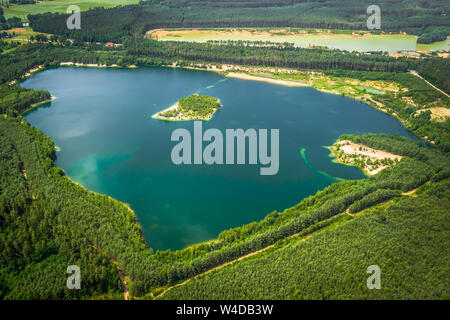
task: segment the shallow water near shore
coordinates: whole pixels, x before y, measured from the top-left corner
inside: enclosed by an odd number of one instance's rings
[[[24,87],[49,90],[57,99],[33,110],[26,115],[28,121],[51,137],[60,150],[56,162],[73,180],[96,192],[103,193],[129,204],[138,217],[149,245],[156,249],[180,249],[190,244],[215,238],[223,230],[261,219],[273,210],[281,211],[298,203],[304,198],[341,179],[362,179],[365,175],[357,168],[330,162],[329,151],[322,146],[331,145],[342,133],[395,133],[413,138],[397,119],[380,112],[361,102],[341,96],[323,93],[308,87],[289,87],[256,81],[227,78],[213,72],[167,68],[112,69],[60,67],[39,72],[22,83]],[[225,129],[248,128],[280,129],[280,162],[278,175],[260,176],[260,165],[174,165],[171,160],[171,150],[176,143],[170,141],[172,130],[184,127],[193,133],[193,121],[170,122],[153,119],[150,116],[195,92],[219,98],[223,106],[210,121],[203,122],[203,129],[216,128],[225,134]]]

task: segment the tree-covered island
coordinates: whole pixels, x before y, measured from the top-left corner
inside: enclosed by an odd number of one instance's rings
[[[210,120],[215,112],[221,108],[221,104],[219,99],[217,98],[199,94],[194,94],[183,98],[173,105],[172,106],[153,115],[152,118],[162,120],[178,121],[193,120]]]

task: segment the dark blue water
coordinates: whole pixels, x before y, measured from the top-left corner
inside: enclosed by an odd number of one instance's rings
[[[376,110],[365,104],[342,96],[327,94],[308,87],[289,87],[261,82],[227,78],[212,72],[165,68],[107,69],[61,67],[40,72],[25,81],[22,86],[48,90],[58,99],[29,113],[26,117],[29,122],[51,137],[61,149],[56,162],[72,179],[97,192],[107,194],[130,205],[139,218],[150,246],[157,249],[177,249],[193,243],[214,238],[223,230],[261,219],[269,212],[290,207],[341,178],[346,179],[360,179],[365,177],[359,169],[332,163],[324,146],[331,145],[342,133],[393,133],[413,137],[396,119]],[[220,98],[223,106],[209,122],[203,122],[203,129],[216,128],[225,133],[225,129],[275,128],[280,130],[280,163],[278,175],[264,176],[259,175],[260,165],[174,165],[171,160],[171,150],[176,143],[170,141],[172,130],[183,127],[193,132],[193,121],[169,122],[152,119],[151,115],[171,105],[181,98],[194,93],[200,93]],[[303,147],[309,166],[299,154]]]

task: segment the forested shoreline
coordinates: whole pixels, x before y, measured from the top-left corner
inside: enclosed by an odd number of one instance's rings
[[[210,120],[215,112],[221,108],[220,100],[217,98],[198,94],[194,94],[189,96],[182,98],[174,105],[167,109],[163,110],[152,116],[152,117],[156,119],[173,121],[196,120]]]
[[[450,70],[450,64],[446,58],[395,58],[382,54],[372,54],[352,53],[338,50],[308,49],[285,47],[254,47],[249,43],[235,43],[231,42],[226,44],[206,43],[159,42],[154,40],[126,38],[122,46],[115,48],[106,48],[101,44],[68,44],[62,41],[57,44],[47,43],[32,43],[16,48],[13,53],[0,55],[0,65],[3,71],[0,75],[0,82],[9,82],[20,78],[31,69],[41,66],[46,67],[59,66],[61,62],[69,62],[88,64],[128,66],[173,66],[185,67],[212,64],[229,64],[288,68],[310,70],[321,70],[328,75],[366,80],[385,80],[397,82],[409,90],[395,97],[390,94],[372,96],[377,102],[383,104],[389,113],[400,118],[409,129],[420,137],[424,137],[446,152],[450,151],[450,121],[440,122],[431,121],[431,112],[426,110],[437,103],[448,105],[450,99],[406,71],[416,69],[428,80],[444,90],[450,93],[450,83],[446,75]],[[406,102],[403,97],[415,100],[415,106]]]
[[[86,239],[98,253],[102,253],[119,264],[120,268],[132,279],[130,286],[132,296],[140,296],[167,284],[173,284],[243,255],[260,249],[315,225],[342,212],[356,201],[365,199],[372,194],[371,205],[384,201],[386,197],[377,190],[383,189],[392,190],[398,196],[398,190],[405,192],[422,185],[428,181],[439,181],[449,176],[448,165],[448,157],[441,155],[438,151],[427,149],[417,143],[405,138],[385,135],[371,135],[363,136],[347,135],[342,138],[399,154],[405,157],[398,165],[366,180],[336,183],[315,195],[304,200],[298,205],[283,212],[273,212],[260,222],[225,231],[219,235],[217,242],[210,242],[192,246],[175,252],[169,250],[153,254],[145,245],[135,218],[126,207],[105,196],[94,194],[75,185],[63,176],[61,170],[54,166],[54,146],[51,140],[19,118],[0,120],[2,134],[20,156],[16,163],[16,179],[30,191],[25,199],[24,209],[19,209],[12,198],[8,194],[2,193],[2,226],[6,226],[13,212],[19,217],[27,213],[28,207],[37,205],[40,201],[50,208],[37,210],[36,214],[50,210],[60,221],[64,221]],[[39,238],[29,238],[18,253],[11,242],[3,242],[2,255],[6,266],[12,262],[9,252],[24,255],[27,246],[32,248],[41,243]],[[56,255],[51,249],[57,244],[49,238],[50,249],[42,246],[43,254],[31,257],[29,262]],[[105,283],[112,290],[117,289],[118,284],[112,286],[114,277],[105,275],[97,280]],[[60,290],[59,297],[68,297],[66,292]],[[10,188],[16,184],[9,181],[4,181]],[[82,266],[93,261],[78,261]],[[8,279],[2,279],[3,286],[7,287]],[[88,294],[94,290],[90,286],[84,293]],[[44,295],[47,288],[37,290]],[[130,239],[130,230],[134,230],[134,236]],[[10,229],[4,236],[14,234]],[[29,294],[33,295],[33,289],[29,288]],[[37,151],[32,148],[33,144],[38,147]],[[23,192],[19,192],[19,196],[24,196]],[[37,277],[33,273],[28,277]],[[48,291],[46,297],[52,297]],[[15,166],[5,165],[11,169]]]

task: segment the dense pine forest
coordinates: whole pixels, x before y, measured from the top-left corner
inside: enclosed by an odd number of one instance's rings
[[[303,69],[335,70],[337,75],[341,70],[360,71],[377,71],[372,74],[380,78],[389,76],[380,72],[405,72],[411,69],[417,70],[431,82],[444,90],[449,91],[450,84],[446,73],[450,71],[450,66],[447,59],[437,58],[414,59],[410,58],[395,58],[379,53],[367,54],[337,50],[295,48],[290,46],[264,47],[254,47],[251,42],[227,42],[223,44],[213,43],[158,42],[154,40],[142,39],[124,38],[123,46],[116,48],[106,48],[101,44],[91,43],[87,44],[79,43],[70,44],[64,39],[60,39],[55,43],[34,43],[18,47],[13,53],[0,55],[0,63],[2,70],[0,81],[2,83],[16,79],[35,66],[58,64],[62,61],[69,61],[83,63],[96,63],[108,65],[116,64],[120,66],[126,66],[132,64],[140,66],[147,65],[168,65],[174,62],[181,66],[194,62],[201,63],[210,63],[272,66],[279,67],[289,67]]]
[[[53,34],[51,39],[18,45],[0,54],[0,299],[44,299],[121,298],[126,286],[133,297],[155,298],[166,288],[215,267],[271,245],[276,245],[262,254],[235,264],[171,290],[158,298],[301,299],[375,299],[379,298],[448,299],[450,284],[447,276],[449,255],[445,247],[449,240],[448,222],[450,161],[450,121],[431,121],[430,107],[437,103],[448,105],[450,99],[407,71],[414,70],[446,92],[450,91],[448,59],[435,57],[415,58],[395,58],[381,52],[367,54],[335,50],[295,48],[288,44],[276,45],[246,42],[204,43],[160,42],[143,38],[145,30],[162,27],[293,27],[365,29],[367,1],[302,1],[298,0],[194,1],[175,0],[171,1],[142,1],[140,5],[92,10],[83,13],[83,30],[69,31],[64,27],[68,15],[49,14],[28,16],[34,30]],[[69,62],[125,66],[186,66],[201,64],[227,64],[290,68],[294,70],[314,70],[338,77],[367,80],[385,80],[400,84],[408,90],[395,96],[386,92],[375,99],[418,136],[433,142],[429,144],[391,135],[344,135],[340,138],[403,156],[399,163],[367,179],[335,183],[282,212],[272,211],[262,220],[221,232],[215,241],[201,243],[176,251],[153,251],[145,241],[135,214],[127,206],[104,195],[96,194],[72,182],[55,164],[55,146],[49,138],[28,123],[22,116],[32,105],[50,98],[52,92],[22,88],[17,80],[36,67],[50,68]],[[447,31],[449,6],[446,1],[386,1],[379,2],[390,7],[383,20],[383,30],[423,35]],[[386,273],[386,287],[376,293],[364,288],[365,266],[372,264],[373,257]],[[85,270],[81,290],[70,291],[65,287],[66,267],[74,263]],[[105,48],[105,41],[119,42],[122,46]]]
[[[139,5],[120,7],[109,9],[100,8],[83,13],[83,26],[81,30],[73,31],[67,30],[66,23],[67,15],[47,14],[28,17],[35,30],[48,33],[61,34],[87,41],[120,41],[121,36],[130,35],[140,35],[151,29],[160,28],[172,28],[251,27],[291,27],[316,28],[366,30],[367,7],[374,3],[368,0],[332,0],[328,1],[310,0],[255,0],[243,1],[239,0],[199,1],[176,0],[170,1],[148,0],[150,1],[141,1]],[[419,34],[440,31],[448,33],[448,16],[450,9],[448,1],[442,0],[425,1],[419,0],[385,0],[375,2],[383,9],[383,31],[394,32],[406,32],[410,34]]]
[[[190,119],[210,119],[214,113],[221,107],[220,101],[217,98],[199,94],[194,94],[187,97],[181,98],[177,103],[179,104],[175,110],[169,110],[160,112],[159,116],[163,118],[186,117]]]

